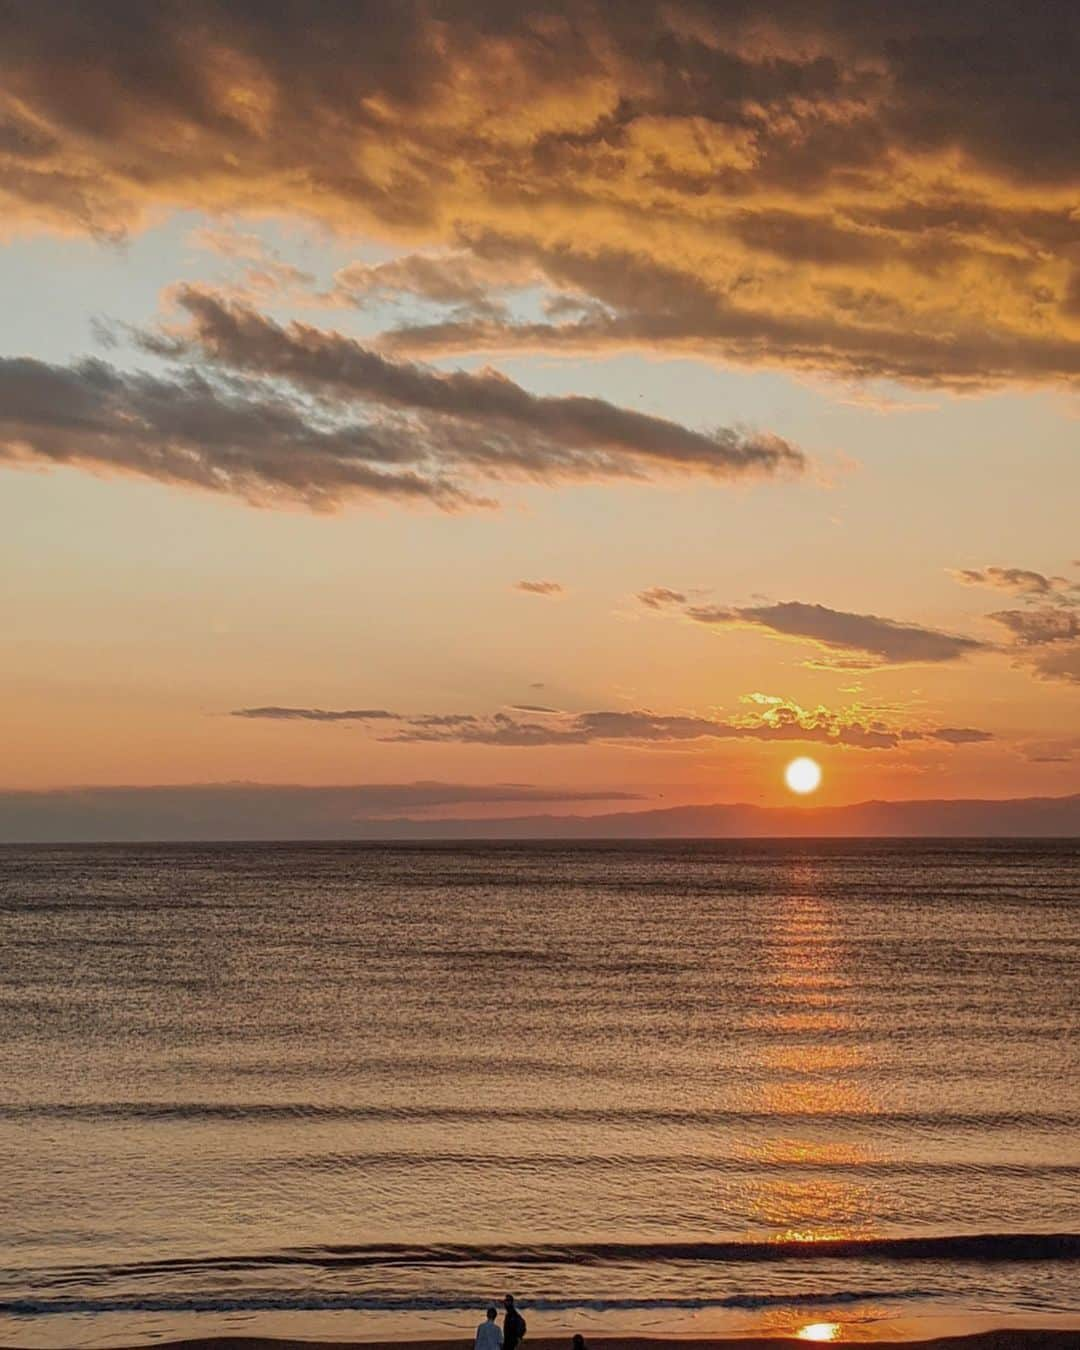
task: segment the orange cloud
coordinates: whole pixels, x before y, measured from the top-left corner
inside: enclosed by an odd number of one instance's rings
[[[791,700],[754,693],[744,698],[756,711],[730,720],[685,713],[666,714],[645,710],[598,710],[572,714],[530,704],[484,716],[472,714],[395,714],[380,710],[333,710],[271,706],[237,709],[231,715],[245,719],[328,723],[397,721],[393,729],[382,728],[379,739],[396,743],[458,744],[521,749],[577,746],[598,743],[624,743],[640,746],[675,745],[723,740],[806,742],[865,750],[890,750],[910,742],[933,742],[955,746],[993,740],[990,732],[965,727],[905,726],[885,719],[878,711],[857,706],[833,710],[822,706],[807,710]]]
[[[1074,6],[1004,0],[988,12],[978,0],[863,7],[775,0],[584,7],[561,0],[507,7],[476,0],[383,5],[332,0],[313,14],[276,6],[105,0],[91,8],[33,6],[0,23],[0,200],[8,222],[119,234],[164,206],[307,213],[339,226],[446,249],[446,261],[356,272],[340,280],[345,298],[400,292],[470,310],[393,335],[401,347],[691,350],[712,358],[967,388],[1008,381],[1075,383],[1080,367],[1078,141],[1065,130],[1076,122],[1080,31]],[[550,293],[548,322],[514,323],[494,295],[537,274]]]

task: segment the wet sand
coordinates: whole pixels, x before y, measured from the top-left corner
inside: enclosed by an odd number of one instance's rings
[[[1080,1330],[1038,1329],[1004,1329],[920,1340],[854,1340],[843,1335],[827,1343],[834,1346],[853,1345],[873,1346],[875,1350],[956,1350],[1080,1350]],[[220,1337],[155,1343],[155,1350],[370,1350],[376,1345],[392,1346],[394,1350],[471,1350],[472,1337],[464,1336],[457,1339],[438,1340],[329,1342],[249,1337]],[[787,1337],[684,1338],[601,1336],[588,1337],[587,1344],[597,1350],[787,1350],[816,1343],[811,1339],[794,1335]],[[526,1343],[528,1350],[570,1350],[570,1338],[529,1338]]]

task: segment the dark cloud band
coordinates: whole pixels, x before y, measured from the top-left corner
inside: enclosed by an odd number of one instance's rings
[[[882,664],[939,663],[957,660],[987,648],[988,644],[973,638],[946,633],[914,624],[902,623],[875,615],[838,611],[819,604],[785,602],[776,604],[744,607],[692,606],[684,611],[693,621],[712,626],[741,626],[761,629],[776,636],[799,639],[833,651],[864,656]]]
[[[449,478],[440,467],[442,447],[435,432],[430,440],[406,435],[400,426],[322,417],[257,384],[222,384],[191,370],[173,378],[124,373],[97,359],[66,368],[26,358],[0,358],[0,462],[75,466],[101,472],[135,475],[174,485],[236,496],[260,506],[300,502],[314,510],[329,510],[354,497],[374,497],[400,502],[424,502],[450,511],[493,503]]]
[[[706,435],[665,419],[622,408],[595,397],[535,395],[496,372],[443,372],[409,362],[392,360],[346,336],[295,322],[284,327],[249,307],[194,287],[179,287],[174,299],[190,315],[191,327],[182,337],[143,336],[151,350],[173,355],[186,352],[247,374],[283,379],[349,403],[357,401],[417,415],[444,427],[447,441],[459,427],[481,427],[488,435],[479,441],[459,434],[454,442],[457,460],[476,471],[494,476],[517,473],[548,481],[572,477],[629,477],[679,471],[728,476],[802,467],[803,455],[779,437],[723,429]]]

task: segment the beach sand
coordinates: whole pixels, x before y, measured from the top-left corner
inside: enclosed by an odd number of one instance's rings
[[[827,1343],[836,1346],[847,1344],[873,1345],[878,1350],[968,1350],[1080,1350],[1080,1330],[1018,1329],[1000,1329],[915,1341],[880,1340],[855,1342],[843,1336]],[[472,1336],[464,1336],[458,1339],[398,1341],[328,1342],[248,1337],[220,1337],[156,1343],[155,1350],[370,1350],[377,1345],[393,1346],[393,1350],[471,1350]],[[745,1337],[698,1339],[682,1338],[594,1336],[587,1343],[598,1350],[792,1350],[795,1346],[815,1344],[813,1340],[800,1337]],[[571,1338],[530,1338],[526,1342],[528,1350],[569,1350]]]

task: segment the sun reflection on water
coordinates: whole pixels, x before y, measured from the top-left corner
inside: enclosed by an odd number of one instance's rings
[[[758,1153],[761,1163],[789,1163],[790,1169],[766,1170],[752,1187],[751,1210],[774,1241],[810,1242],[867,1235],[876,1201],[869,1184],[834,1169],[838,1163],[873,1162],[872,1152],[860,1139],[828,1137],[830,1117],[871,1115],[876,1107],[863,1076],[867,1068],[865,1048],[836,1037],[851,1028],[843,991],[850,985],[837,916],[827,901],[815,895],[813,869],[795,869],[793,892],[772,917],[770,986],[784,986],[805,1004],[777,1028],[781,1036],[758,1047],[758,1062],[769,1071],[757,1095],[760,1109],[782,1116],[786,1113],[807,1118],[803,1129],[792,1120],[793,1133],[760,1142]],[[835,1339],[839,1326],[821,1322],[812,1328],[835,1328],[835,1334],[816,1339]],[[821,1127],[812,1124],[815,1115],[823,1118]]]

